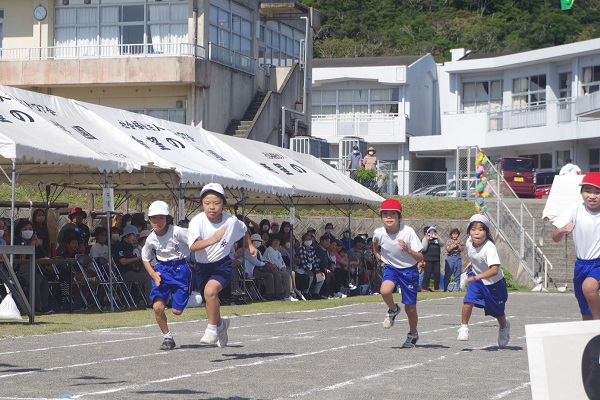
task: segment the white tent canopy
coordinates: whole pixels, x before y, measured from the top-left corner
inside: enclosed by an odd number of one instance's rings
[[[542,218],[547,218],[551,221],[554,221],[564,210],[577,203],[581,203],[582,199],[579,185],[582,181],[584,175],[556,175],[553,180],[552,187],[542,214]]]
[[[118,190],[156,198],[159,191],[166,195],[165,182],[189,184],[199,187],[208,182],[218,182],[224,185],[234,197],[241,198],[240,190],[250,191],[248,198],[253,204],[274,205],[288,204],[293,196],[295,204],[311,207],[322,207],[334,204],[352,204],[375,207],[381,202],[382,198],[315,158],[262,143],[221,135],[190,126],[157,119],[148,116],[72,100],[0,86],[0,165],[5,173],[16,163],[19,183],[31,185],[40,184],[52,184],[99,190],[104,186],[107,173],[111,185]]]

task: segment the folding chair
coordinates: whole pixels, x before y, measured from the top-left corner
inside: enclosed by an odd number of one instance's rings
[[[134,299],[131,293],[130,288],[131,285],[127,282],[124,279],[114,260],[111,260],[111,265],[110,272],[112,276],[113,286],[116,282],[117,286],[117,291],[119,296],[126,306],[128,308],[137,308],[137,304]],[[142,289],[136,281],[134,284],[138,285],[138,288]]]
[[[244,291],[252,301],[265,301],[256,283],[257,278],[251,278],[247,277],[244,271],[238,270],[239,275],[240,273],[240,282]]]
[[[76,260],[84,281],[89,289],[93,301],[100,311],[104,311],[107,304],[111,303],[119,310],[131,307],[126,295],[128,292],[124,282],[120,281],[113,277],[112,282],[109,275],[109,271],[103,267],[99,267],[97,263],[87,254],[76,255]]]

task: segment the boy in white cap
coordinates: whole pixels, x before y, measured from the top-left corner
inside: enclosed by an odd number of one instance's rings
[[[510,337],[510,323],[505,316],[505,305],[508,298],[508,292],[497,250],[490,233],[490,221],[484,214],[476,214],[471,217],[467,230],[469,237],[466,242],[467,253],[470,261],[465,268],[469,273],[467,291],[463,301],[461,326],[459,330],[457,340],[466,342],[469,338],[468,323],[474,307],[483,308],[486,314],[496,318],[499,324],[498,344],[501,348],[508,344]]]
[[[208,325],[204,334],[200,341],[201,344],[215,344],[219,347],[226,347],[228,340],[227,330],[229,325],[229,318],[221,318],[218,293],[230,283],[232,270],[231,251],[237,241],[244,238],[251,255],[256,256],[257,250],[252,243],[245,224],[234,216],[223,212],[226,201],[223,187],[216,183],[208,183],[202,189],[200,195],[203,211],[192,219],[189,224],[190,235],[197,238],[201,244],[200,249],[196,249],[195,257],[199,271],[198,286],[205,300],[208,320]],[[221,229],[225,229],[224,235],[217,243],[209,240]]]
[[[172,299],[172,312],[176,315],[181,315],[187,305],[190,295],[190,289],[191,271],[187,263],[186,258],[189,253],[200,248],[203,244],[190,235],[187,229],[169,224],[169,207],[164,201],[154,201],[149,208],[148,215],[153,231],[147,236],[145,245],[142,249],[142,260],[146,270],[153,280],[150,296],[155,314],[156,321],[164,336],[160,350],[171,350],[177,347],[167,324],[167,318],[165,312],[165,304],[170,295]],[[217,243],[223,236],[225,230],[219,230],[209,239],[209,243]],[[157,264],[152,267],[151,262],[155,257]]]
[[[562,240],[565,235],[572,232],[577,256],[574,271],[574,289],[583,320],[600,319],[600,297],[598,292],[600,276],[600,172],[589,172],[583,178],[580,191],[583,201],[572,206],[565,210],[552,224],[557,228],[553,233],[552,237],[555,242]]]
[[[416,305],[419,274],[417,264],[423,260],[421,243],[413,228],[401,223],[402,219],[402,205],[397,199],[387,199],[382,202],[380,209],[380,215],[384,226],[375,230],[373,237],[373,249],[375,257],[379,262],[384,263],[384,273],[380,290],[381,295],[388,308],[383,327],[389,330],[394,324],[395,318],[400,312],[400,306],[394,303],[393,294],[397,286],[401,287],[402,300],[409,323],[409,332],[402,348],[414,348],[419,338],[417,329],[418,317]]]

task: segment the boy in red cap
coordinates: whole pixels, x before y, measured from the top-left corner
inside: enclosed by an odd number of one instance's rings
[[[590,172],[584,176],[580,185],[583,202],[574,205],[564,211],[552,224],[557,228],[553,233],[552,238],[555,242],[559,242],[567,233],[573,232],[573,239],[575,246],[577,258],[575,265],[573,282],[575,294],[579,305],[583,320],[600,319],[600,297],[598,293],[600,276],[600,172]]]
[[[393,326],[395,318],[400,312],[400,306],[394,303],[393,294],[397,286],[401,287],[402,300],[409,323],[409,332],[402,347],[409,348],[415,347],[419,337],[417,329],[418,316],[416,306],[418,283],[418,263],[423,261],[422,248],[421,242],[413,229],[401,223],[402,215],[402,205],[397,199],[387,199],[382,202],[380,210],[380,216],[384,226],[375,230],[373,237],[373,245],[375,257],[380,263],[384,263],[384,273],[380,292],[382,297],[389,309],[382,326],[387,329]]]

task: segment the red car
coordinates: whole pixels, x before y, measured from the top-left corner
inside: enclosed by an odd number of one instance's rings
[[[536,199],[540,199],[547,198],[549,195],[552,185],[540,185],[542,186],[537,186],[535,190],[535,197]]]

